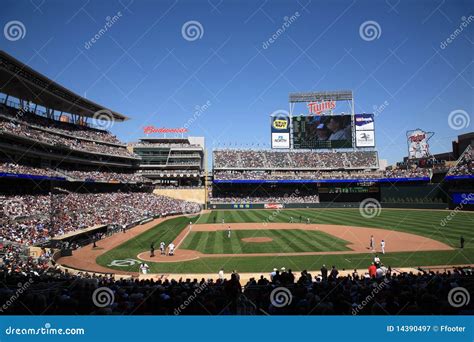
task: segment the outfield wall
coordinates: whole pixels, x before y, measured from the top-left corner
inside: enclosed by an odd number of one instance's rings
[[[324,202],[322,203],[290,203],[280,204],[274,203],[270,204],[256,203],[223,204],[216,204],[208,203],[208,209],[230,209],[234,210],[257,209],[305,209],[344,208],[359,208],[360,202]],[[395,208],[418,209],[447,209],[448,205],[445,203],[394,203],[382,202],[381,204],[382,208]]]

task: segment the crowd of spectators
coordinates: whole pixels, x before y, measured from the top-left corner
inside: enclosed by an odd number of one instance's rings
[[[80,273],[75,275],[52,268],[34,276],[26,276],[21,272],[10,271],[10,267],[3,265],[0,275],[3,285],[0,291],[0,301],[4,303],[14,295],[18,288],[18,283],[31,283],[18,300],[12,301],[6,309],[7,314],[84,315],[257,315],[439,315],[472,314],[473,306],[472,300],[467,306],[457,307],[449,304],[448,293],[453,288],[464,287],[472,294],[474,279],[471,270],[461,269],[439,272],[388,272],[380,277],[361,276],[356,271],[346,276],[341,276],[335,267],[325,274],[323,269],[313,276],[305,270],[297,275],[290,270],[273,272],[269,277],[263,275],[258,279],[252,279],[242,287],[239,274],[234,272],[226,279],[174,279],[162,278],[158,280],[116,279],[111,275],[99,275]],[[107,286],[113,293],[113,299],[106,307],[94,306],[93,295],[95,290]],[[280,295],[276,296],[274,291],[279,291]]]
[[[0,163],[0,173],[31,175],[51,177],[67,177],[77,181],[100,181],[105,182],[138,183],[149,182],[149,180],[138,173],[121,173],[109,171],[110,172],[100,171],[84,171],[60,169],[40,168],[17,164],[4,162],[5,163]]]
[[[274,151],[264,150],[257,151],[247,150],[214,150],[213,155],[214,159],[213,164],[215,169],[236,168],[244,168],[248,169],[261,168],[269,169],[284,168],[297,168],[330,169],[339,168],[343,169],[358,168],[378,168],[378,162],[377,153],[373,151],[333,152]]]
[[[72,193],[62,192],[45,195],[29,195],[7,196],[1,199],[4,216],[0,223],[0,237],[6,240],[24,244],[32,244],[44,242],[55,236],[59,236],[72,231],[101,225],[116,224],[124,226],[146,218],[154,216],[176,214],[184,212],[188,213],[200,211],[200,206],[195,203],[174,199],[149,193],[123,193],[119,192],[113,193]]]
[[[128,151],[126,147],[113,146],[97,142],[94,142],[77,138],[71,135],[66,136],[57,134],[38,127],[34,127],[17,120],[10,120],[0,117],[0,132],[4,132],[35,140],[35,141],[44,143],[55,146],[67,147],[72,150],[78,150],[88,152],[93,152],[124,157],[136,157],[135,155]]]
[[[418,168],[416,169],[397,169],[381,171],[377,170],[361,171],[314,171],[310,172],[306,171],[279,171],[247,170],[243,171],[231,170],[219,170],[214,172],[214,179],[217,180],[316,180],[339,179],[369,179],[392,178],[425,177],[429,177],[430,173],[429,169]]]
[[[474,153],[471,145],[469,145],[466,149],[458,162],[455,167],[451,168],[447,175],[450,176],[458,176],[473,175],[474,173],[474,166],[473,155]]]
[[[1,268],[5,275],[11,275],[13,274],[32,277],[34,276],[38,276],[48,270],[51,265],[52,251],[49,249],[42,249],[41,255],[37,258],[30,256],[28,249],[24,246],[19,244],[8,242],[1,242],[0,246]]]
[[[34,127],[34,126],[51,131],[79,138],[93,140],[100,142],[123,145],[116,136],[107,131],[90,127],[86,125],[76,124],[56,120],[41,116],[29,111],[26,109],[18,109],[11,107],[0,105],[0,113]]]

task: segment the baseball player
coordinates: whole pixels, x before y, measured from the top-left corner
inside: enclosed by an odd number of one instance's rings
[[[292,215],[290,218],[290,223],[293,223],[294,221]]]
[[[154,243],[151,243],[150,250],[150,257],[154,257],[155,256],[154,251],[155,253],[155,248]]]
[[[370,240],[370,248],[372,252],[375,250],[375,241],[373,235],[371,235]]]
[[[231,229],[230,224],[227,229],[227,237],[230,238],[231,236]]]
[[[192,223],[190,220],[189,225],[189,229],[191,232],[192,227]]]
[[[163,242],[160,242],[160,255],[164,255],[166,254],[165,251],[165,242],[161,241]]]
[[[146,263],[142,262],[140,265],[140,272],[143,274],[147,274],[149,269],[149,267]]]
[[[169,256],[173,256],[174,254],[175,244],[174,246],[173,242],[171,242],[168,247],[168,254]]]
[[[382,254],[385,254],[385,242],[382,238],[381,243],[381,248]]]

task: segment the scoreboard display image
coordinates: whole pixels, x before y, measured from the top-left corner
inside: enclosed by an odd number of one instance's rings
[[[323,149],[346,148],[352,148],[352,115],[323,115],[321,116],[295,116],[292,118],[293,136],[293,147],[296,149]]]

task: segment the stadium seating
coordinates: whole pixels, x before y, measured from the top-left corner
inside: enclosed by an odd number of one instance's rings
[[[378,168],[378,160],[377,153],[373,151],[337,152],[339,153],[319,152],[302,152],[298,151],[284,152],[269,151],[263,150],[259,151],[245,150],[215,150],[213,154],[214,158],[213,165],[213,169],[281,169],[281,168],[294,169],[374,169]]]
[[[15,119],[10,119],[0,116],[0,133],[14,134],[20,137],[32,139],[37,142],[40,142],[55,146],[65,146],[72,150],[78,150],[86,152],[92,152],[124,157],[136,157],[127,150],[125,146],[114,146],[93,141],[86,140],[69,135],[50,130],[40,127],[30,125]]]
[[[6,196],[1,199],[4,209],[4,219],[0,224],[0,237],[6,240],[29,245],[44,242],[55,236],[59,236],[75,230],[106,224],[116,224],[125,226],[136,221],[159,215],[179,214],[184,211],[188,213],[201,211],[199,205],[193,203],[147,193],[79,193],[62,192],[54,194]]]
[[[455,167],[451,168],[448,173],[447,176],[457,176],[474,175],[474,166],[473,155],[474,153],[471,145],[469,145],[459,159]]]

